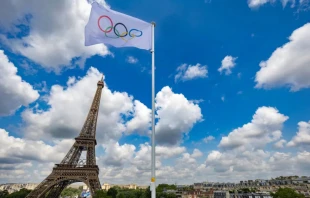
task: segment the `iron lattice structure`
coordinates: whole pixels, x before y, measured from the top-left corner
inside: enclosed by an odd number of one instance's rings
[[[52,173],[35,188],[26,198],[55,198],[59,197],[63,189],[69,185],[76,182],[84,182],[88,186],[92,196],[96,190],[100,190],[101,188],[100,182],[98,176],[99,172],[99,168],[96,164],[95,147],[97,143],[96,140],[96,128],[101,95],[102,90],[104,86],[103,79],[97,83],[97,90],[94,97],[92,104],[85,122],[79,136],[75,138],[75,142],[60,164],[56,164],[53,169]],[[86,153],[86,159],[82,164],[80,158],[83,151],[87,152]]]

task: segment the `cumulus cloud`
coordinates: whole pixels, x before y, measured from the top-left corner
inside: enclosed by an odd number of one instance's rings
[[[291,147],[298,146],[310,146],[310,121],[308,122],[299,122],[298,125],[299,130],[296,134],[292,139],[290,142],[288,142],[287,146]]]
[[[296,3],[300,6],[304,4],[303,0],[278,0],[280,1],[276,0],[248,0],[248,6],[251,8],[258,8],[264,5],[264,4],[271,3],[281,2],[281,3],[284,9],[284,6],[285,8],[287,4],[290,3],[291,7],[295,7]]]
[[[136,100],[134,101],[133,118],[127,122],[126,127],[127,128],[126,131],[128,133],[136,132],[142,134],[149,131],[151,118],[151,111],[149,108],[139,101]]]
[[[283,139],[280,140],[274,144],[274,147],[277,148],[283,148],[284,146],[285,143],[286,145],[287,141]]]
[[[136,147],[133,145],[127,144],[121,145],[120,146],[118,142],[112,142],[107,145],[104,145],[105,149],[105,156],[103,157],[103,161],[105,165],[119,167],[119,166],[123,166],[127,161],[131,160],[134,154]]]
[[[202,170],[214,171],[218,178],[226,179],[227,183],[229,177],[234,177],[234,181],[247,179],[268,178],[282,175],[284,170],[289,175],[301,175],[308,174],[309,170],[305,167],[310,165],[310,161],[306,158],[310,153],[305,151],[294,153],[286,152],[277,152],[264,150],[268,145],[273,143],[275,147],[282,148],[286,142],[285,140],[281,139],[281,129],[283,124],[288,118],[288,117],[278,112],[277,109],[270,107],[259,107],[255,113],[251,122],[246,124],[241,127],[234,130],[224,137],[222,139],[218,146],[221,150],[214,150],[209,153],[205,162],[205,167],[202,167]]]
[[[193,65],[183,64],[177,68],[177,73],[175,76],[175,82],[180,81],[178,80],[185,81],[186,81],[199,78],[206,78],[208,73],[207,67],[205,64],[204,66],[198,63],[195,65]]]
[[[94,55],[99,55],[103,56],[109,53],[106,47],[103,44],[86,47],[84,45],[84,28],[88,20],[91,6],[87,1],[70,0],[58,1],[53,1],[47,4],[43,1],[38,0],[22,1],[13,2],[13,1],[6,0],[2,2],[0,10],[0,25],[6,32],[14,33],[22,31],[15,25],[24,25],[25,29],[29,29],[29,33],[22,37],[7,38],[4,34],[0,35],[0,40],[13,50],[28,58],[47,69],[59,72],[64,66],[71,67],[79,66],[83,67],[86,59]]]
[[[155,100],[156,100],[156,106],[158,121],[156,125],[156,140],[158,144],[174,145],[180,143],[183,137],[183,135],[188,133],[192,128],[194,124],[202,120],[202,115],[200,107],[196,104],[190,101],[182,94],[177,94],[172,91],[170,87],[166,86],[161,91],[157,93]]]
[[[9,61],[7,56],[5,55],[3,50],[0,50],[0,93],[1,97],[0,104],[0,116],[13,114],[14,112],[22,106],[26,106],[31,103],[38,99],[39,95],[38,91],[34,90],[32,86],[28,83],[22,80],[22,79],[17,73],[17,69],[12,62]]]
[[[215,139],[215,137],[213,136],[210,136],[203,138],[203,140],[206,144],[207,143]]]
[[[67,86],[53,85],[45,99],[49,108],[42,110],[39,104],[33,108],[25,110],[22,114],[24,125],[25,137],[36,140],[39,139],[48,140],[51,138],[73,138],[79,134],[88,112],[96,90],[98,81],[103,75],[95,68],[91,67],[83,78],[70,77],[67,82]],[[117,141],[125,132],[125,135],[136,133],[143,135],[149,135],[151,118],[151,110],[138,100],[135,100],[125,92],[111,91],[105,82],[105,86],[102,92],[97,127],[97,138],[105,144],[111,140]],[[167,144],[172,145],[180,143],[183,137],[183,134],[187,134],[195,124],[202,119],[201,109],[198,104],[189,101],[184,95],[175,93],[168,87],[164,87],[156,96],[156,110],[158,121],[156,124],[156,136],[158,144]]]
[[[232,72],[231,73],[232,67],[233,69],[236,65],[236,61],[238,57],[227,56],[222,60],[222,64],[221,66],[218,70],[221,74],[224,70],[226,75],[230,75]]]
[[[196,158],[202,157],[203,155],[203,154],[200,150],[195,148],[193,151],[193,154],[192,152],[191,157]]]
[[[288,118],[288,117],[280,113],[277,109],[270,107],[259,107],[253,117],[251,122],[244,125],[234,130],[227,135],[229,136],[222,137],[222,140],[220,142],[219,147],[225,149],[238,149],[245,150],[249,148],[249,147],[258,149],[264,147],[268,143],[276,141],[280,139],[282,135],[281,129],[283,124]]]
[[[22,115],[25,127],[25,137],[32,139],[40,139],[47,140],[51,138],[72,138],[78,135],[86,118],[97,87],[98,80],[102,78],[102,74],[96,69],[92,67],[88,70],[86,75],[78,80],[74,77],[68,78],[67,87],[65,87],[58,85],[53,85],[49,94],[46,98],[49,108],[44,110],[40,109],[40,106],[32,109],[28,109],[23,112]],[[102,91],[97,128],[97,137],[100,141],[105,142],[111,140],[118,140],[122,135],[126,128],[126,124],[123,118],[129,115],[133,108],[133,98],[126,93],[123,92],[111,91],[105,83],[105,87]]]
[[[267,61],[262,61],[260,64],[260,70],[256,74],[255,82],[257,83],[255,87],[268,89],[278,87],[285,86],[289,87],[291,91],[297,91],[303,88],[310,88],[310,80],[308,77],[310,74],[310,68],[309,66],[310,58],[308,55],[310,52],[310,40],[309,36],[310,32],[310,23],[308,23],[303,26],[295,30],[289,38],[289,42],[280,47],[275,50]]]
[[[36,141],[18,138],[9,135],[9,133],[3,129],[0,128],[0,144],[2,145],[0,153],[0,164],[14,164],[25,163],[30,161],[51,162],[59,162],[64,156],[67,149],[68,151],[74,140],[65,140],[59,141],[53,146],[48,145],[41,141]]]
[[[261,6],[271,1],[269,0],[248,0],[248,6],[251,8],[256,8]]]

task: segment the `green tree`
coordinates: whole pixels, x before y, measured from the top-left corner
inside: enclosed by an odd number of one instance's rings
[[[6,198],[25,198],[31,191],[32,190],[24,189],[24,188],[16,192],[10,194],[5,197]]]
[[[276,193],[271,193],[271,196],[274,198],[305,198],[305,196],[296,192],[294,192],[296,191],[290,188],[279,188]]]
[[[163,192],[165,190],[176,190],[176,185],[163,184],[159,184],[156,189],[157,192]]]
[[[172,193],[167,193],[166,196],[166,198],[176,198],[176,194]]]
[[[102,190],[97,190],[94,195],[93,198],[112,198],[112,197],[107,195],[107,192],[106,192]]]
[[[81,194],[82,190],[78,188],[78,189],[70,187],[66,188],[62,191],[61,196],[69,196],[71,197],[76,196]]]
[[[241,192],[246,193],[250,193],[252,191],[248,188],[243,188],[242,187]]]
[[[0,191],[0,198],[6,198],[8,194],[9,194],[7,190],[3,190],[5,191]]]
[[[139,189],[137,190],[135,190],[135,197],[138,198],[143,198],[143,195],[144,191]]]
[[[116,197],[118,193],[118,190],[117,192],[116,188],[113,187],[111,188],[107,191],[107,195],[113,197],[111,198],[116,198]]]
[[[126,198],[124,194],[125,193],[118,193],[117,196],[117,198]]]
[[[151,198],[151,194],[150,187],[146,188],[148,189],[145,189],[143,196],[143,198]]]

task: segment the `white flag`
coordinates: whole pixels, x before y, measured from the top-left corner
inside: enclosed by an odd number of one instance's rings
[[[100,5],[96,2],[92,3],[92,7],[88,23],[85,27],[85,46],[88,46],[101,43],[109,44],[115,47],[134,47],[147,50],[151,49],[152,41],[152,24],[130,16],[112,10]]]

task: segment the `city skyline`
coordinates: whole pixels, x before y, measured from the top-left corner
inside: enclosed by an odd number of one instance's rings
[[[308,101],[310,94],[310,56],[310,18],[308,1],[259,1],[251,0],[240,2],[226,0],[218,1],[173,2],[169,1],[142,1],[134,0],[130,2],[97,0],[100,4],[147,21],[155,21],[156,69],[156,127],[157,183],[186,184],[196,181],[241,181],[245,178],[270,178],[285,175],[310,175],[310,105]],[[96,155],[100,171],[99,178],[101,183],[127,183],[148,184],[151,173],[150,121],[151,117],[151,56],[150,52],[129,48],[115,48],[101,44],[88,47],[84,47],[84,30],[90,11],[90,1],[67,0],[47,3],[37,0],[13,3],[5,0],[0,10],[0,183],[38,183],[51,173],[54,164],[61,161],[80,132],[93,98],[98,80],[103,79],[106,86],[102,92],[98,121]]]

